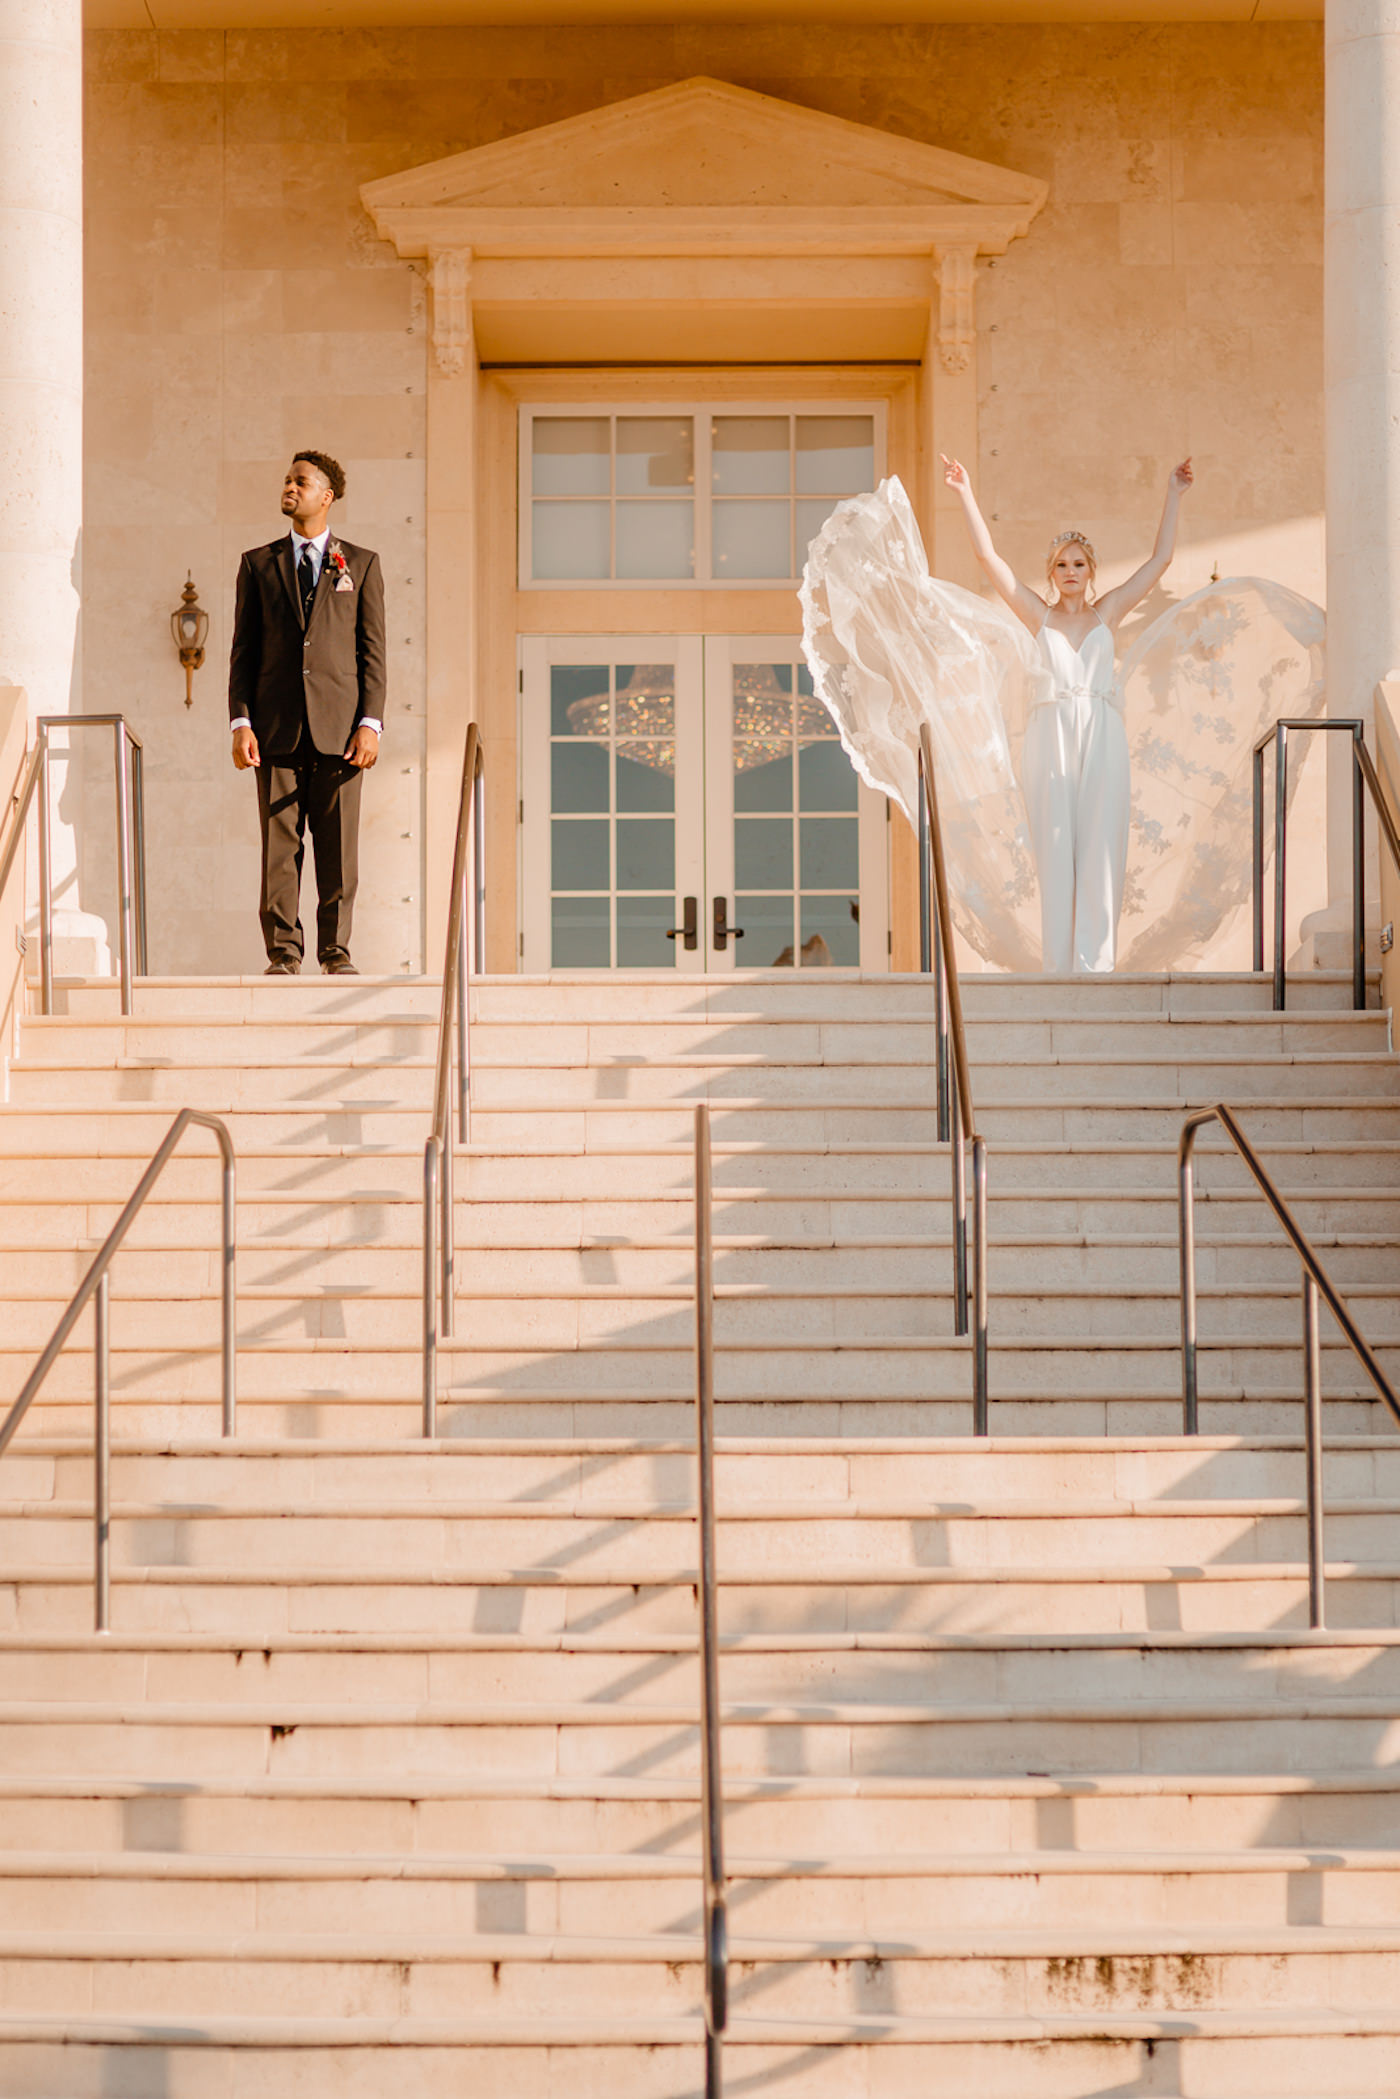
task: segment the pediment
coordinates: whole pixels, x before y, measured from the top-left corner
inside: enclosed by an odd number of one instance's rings
[[[1006,169],[712,79],[694,78],[368,184],[360,192],[380,231],[408,255],[447,244],[469,246],[479,253],[567,251],[575,244],[568,229],[588,226],[595,243],[612,226],[608,249],[653,247],[662,223],[680,246],[753,248],[757,239],[782,249],[800,228],[800,245],[811,246],[825,221],[828,252],[869,248],[872,223],[882,218],[889,230],[884,247],[929,246],[939,232],[994,253],[1025,229],[1045,198],[1045,184]]]

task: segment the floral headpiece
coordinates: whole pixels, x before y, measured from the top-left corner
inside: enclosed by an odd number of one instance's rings
[[[1047,558],[1052,560],[1058,548],[1069,543],[1077,543],[1082,546],[1091,563],[1096,563],[1096,556],[1092,544],[1081,530],[1070,528],[1055,536],[1050,543]]]

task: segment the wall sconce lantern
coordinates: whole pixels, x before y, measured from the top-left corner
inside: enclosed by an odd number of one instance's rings
[[[187,571],[187,581],[182,591],[181,605],[171,616],[171,631],[186,677],[186,708],[192,706],[192,673],[203,665],[210,615],[199,605],[197,589],[192,582],[192,575]]]

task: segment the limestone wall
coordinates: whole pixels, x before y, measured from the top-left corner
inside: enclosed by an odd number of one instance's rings
[[[87,40],[87,488],[84,627],[88,705],[126,708],[147,736],[153,967],[180,973],[258,966],[254,794],[229,766],[222,683],[238,552],[279,532],[279,477],[294,445],[317,444],[345,460],[352,487],[336,528],[384,553],[391,603],[391,733],[368,789],[358,960],[387,970],[421,966],[425,319],[422,279],[374,237],[357,195],[361,182],[701,72],[1048,178],[1052,197],[1029,236],[980,278],[980,489],[1013,557],[1036,571],[1049,530],[1073,520],[1095,536],[1110,581],[1147,550],[1167,468],[1190,449],[1199,474],[1172,594],[1231,571],[1265,572],[1321,597],[1321,37],[1317,24],[1269,27],[810,28],[93,32]],[[213,615],[209,659],[188,714],[166,620],[190,568]],[[1314,902],[1299,860],[1294,890],[1299,910]]]

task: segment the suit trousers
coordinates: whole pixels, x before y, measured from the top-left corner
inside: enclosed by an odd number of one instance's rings
[[[316,953],[319,961],[348,953],[354,901],[358,883],[358,831],[363,773],[339,756],[316,752],[307,741],[293,757],[264,759],[255,773],[262,840],[261,926],[269,958],[301,960],[305,947],[299,907],[306,832],[311,834],[318,896]]]

